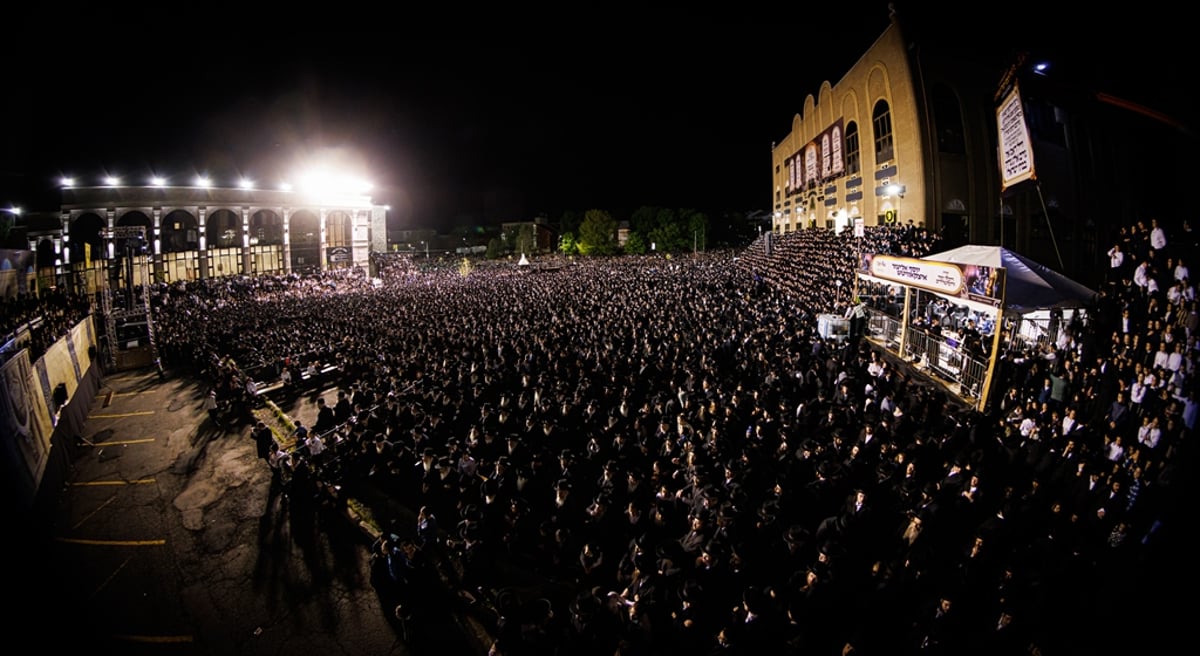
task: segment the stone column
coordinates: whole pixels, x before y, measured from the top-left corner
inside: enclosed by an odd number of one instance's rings
[[[283,242],[282,247],[283,267],[285,274],[291,274],[292,268],[290,246],[290,219],[291,209],[286,207],[281,209],[283,220]]]
[[[164,265],[162,251],[161,239],[162,207],[154,207],[153,212],[151,233],[153,271],[155,280],[159,282],[163,280]]]
[[[107,235],[105,241],[105,258],[111,260],[115,258],[115,248],[113,235],[115,228],[115,208],[107,208],[106,213]],[[100,254],[93,253],[93,260],[98,259]]]
[[[319,270],[323,272],[327,270],[326,254],[327,244],[326,238],[327,232],[327,216],[328,212],[327,208],[323,207],[320,209],[319,224],[319,250],[318,254],[319,262]]]
[[[199,246],[198,256],[199,280],[207,280],[209,268],[208,263],[207,234],[206,224],[207,220],[207,207],[199,207],[197,210],[197,216],[199,236],[198,242]]]
[[[252,271],[252,257],[250,245],[250,216],[249,207],[243,207],[241,211],[242,217],[242,273],[246,275],[251,275]]]
[[[62,251],[60,254],[63,266],[69,264],[71,260],[68,246],[69,244],[69,234],[70,214],[65,212],[61,215],[62,235]]]

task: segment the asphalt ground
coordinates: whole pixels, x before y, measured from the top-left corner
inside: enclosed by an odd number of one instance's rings
[[[257,458],[247,419],[216,427],[202,408],[204,386],[192,378],[159,375],[154,369],[106,375],[90,410],[84,433],[71,447],[71,466],[44,539],[27,536],[33,549],[18,551],[13,593],[19,611],[8,614],[16,629],[43,648],[100,650],[104,653],[180,655],[336,654],[348,656],[390,654],[478,654],[488,646],[441,596],[431,596],[421,621],[406,641],[371,581],[370,536],[335,506],[306,513],[281,500],[265,461]],[[337,393],[331,386],[290,402],[290,412],[309,421],[316,418],[315,397]]]

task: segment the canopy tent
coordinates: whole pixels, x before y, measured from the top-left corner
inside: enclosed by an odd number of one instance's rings
[[[1092,302],[1097,295],[1093,290],[1024,256],[999,246],[965,245],[954,249],[928,255],[922,259],[934,261],[995,267],[1004,267],[1006,271],[1005,309],[1010,312],[1024,314],[1032,311],[1059,308],[1082,308]]]

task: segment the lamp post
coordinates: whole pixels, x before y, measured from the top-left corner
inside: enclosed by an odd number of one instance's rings
[[[18,220],[22,212],[22,208],[15,206],[8,208],[0,208],[0,212],[12,214],[11,225],[6,222],[0,224],[0,247],[3,247],[9,236],[11,230],[15,229]]]
[[[896,224],[899,225],[901,221],[901,211],[900,213],[901,204],[906,188],[904,185],[896,184],[892,184],[887,187],[888,195],[897,198],[896,220]]]

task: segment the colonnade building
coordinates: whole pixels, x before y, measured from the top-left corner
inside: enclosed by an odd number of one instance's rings
[[[39,276],[48,277],[52,268],[56,282],[66,282],[75,274],[100,268],[102,261],[128,257],[147,269],[155,282],[195,281],[225,276],[270,273],[304,273],[356,267],[369,271],[372,252],[386,251],[386,209],[364,195],[317,196],[303,192],[236,188],[168,186],[63,186],[60,213],[61,228],[34,230],[28,233],[29,248],[37,252]]]

